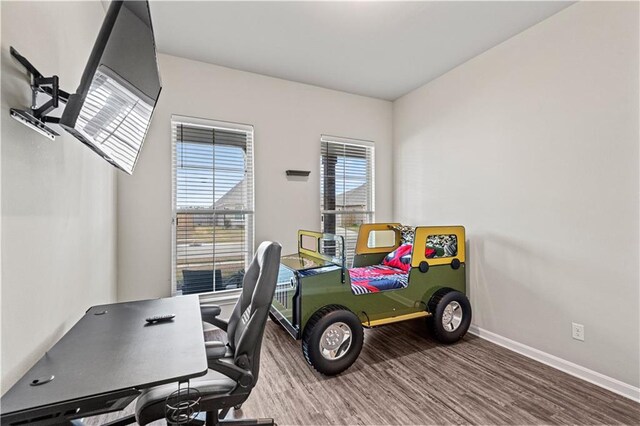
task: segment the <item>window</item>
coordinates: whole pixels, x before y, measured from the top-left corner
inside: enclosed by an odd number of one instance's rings
[[[368,248],[390,248],[395,247],[396,243],[396,234],[394,230],[390,229],[386,230],[371,230],[368,236],[367,245]]]
[[[321,227],[323,232],[332,233],[343,236],[345,240],[345,253],[348,265],[352,262],[355,251],[359,225],[372,222],[374,217],[374,147],[372,142],[325,136],[321,137],[321,204],[322,222]]]
[[[425,257],[427,258],[431,258],[452,257],[457,255],[457,237],[454,233],[449,235],[429,235],[426,240]]]
[[[230,290],[241,287],[245,269],[252,256],[254,227],[253,132],[252,126],[175,116],[172,119],[173,147],[173,287],[175,294],[186,294]]]

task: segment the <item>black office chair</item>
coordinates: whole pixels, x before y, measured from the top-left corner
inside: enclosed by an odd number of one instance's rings
[[[215,342],[206,342],[209,371],[205,376],[191,380],[188,386],[197,390],[200,395],[199,410],[206,412],[206,425],[230,424],[239,425],[273,424],[273,419],[247,420],[233,420],[221,421],[231,408],[244,402],[257,382],[258,377],[261,346],[269,309],[275,290],[279,267],[281,248],[280,244],[272,242],[263,242],[259,247],[244,277],[242,291],[228,322],[215,317],[221,311],[213,309],[207,318],[227,333],[229,343]],[[167,397],[177,390],[177,384],[159,386],[143,391],[136,401],[136,421],[141,425],[145,425],[153,421],[165,418]]]

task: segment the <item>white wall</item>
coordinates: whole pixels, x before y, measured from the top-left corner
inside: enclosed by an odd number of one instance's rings
[[[565,359],[635,386],[639,386],[639,326],[638,221],[639,217],[638,130],[638,3],[602,3],[582,2],[572,6],[394,102],[394,219],[411,224],[465,224],[469,243],[469,282],[475,324],[482,328]],[[585,324],[585,342],[571,339],[571,321]]]
[[[388,102],[239,71],[167,55],[159,55],[163,89],[151,127],[133,176],[118,174],[118,299],[125,300],[166,296],[170,295],[171,253],[171,136],[170,120],[172,114],[251,124],[255,131],[255,243],[270,239],[281,241],[285,253],[296,251],[296,234],[298,229],[320,229],[319,171],[321,134],[371,140],[376,143],[376,219],[384,222],[392,218],[391,193],[391,124],[392,104]],[[285,175],[285,169],[299,169],[312,171],[308,181],[288,181]]]
[[[9,107],[26,107],[31,102],[27,75],[9,55],[9,45],[13,46],[43,73],[60,75],[62,89],[75,91],[105,12],[99,2],[2,2],[1,101],[2,239],[2,296],[1,300],[2,394],[55,343],[92,305],[113,302],[116,297],[116,249],[115,169],[71,136],[64,134],[53,142],[10,118]]]

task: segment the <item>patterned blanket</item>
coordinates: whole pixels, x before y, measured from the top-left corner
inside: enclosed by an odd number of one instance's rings
[[[349,269],[350,280],[353,293],[357,295],[380,292],[381,291],[406,288],[408,284],[408,273],[393,267],[382,265],[374,265]]]

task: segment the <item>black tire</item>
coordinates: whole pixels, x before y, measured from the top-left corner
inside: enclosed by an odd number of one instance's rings
[[[471,306],[468,299],[463,293],[453,290],[441,290],[434,295],[429,304],[429,311],[433,314],[428,319],[428,323],[434,335],[438,341],[448,344],[454,343],[460,340],[466,333],[471,323],[472,315]],[[449,311],[445,317],[445,309],[451,304],[454,311],[460,308],[461,316],[460,323],[455,326],[456,321],[449,321],[451,311]]]
[[[331,305],[317,311],[308,322],[303,333],[302,344],[303,353],[307,362],[316,370],[325,375],[331,376],[339,374],[348,368],[356,361],[362,348],[364,340],[364,334],[361,322],[354,313],[340,306]],[[331,353],[329,350],[324,356],[320,346],[323,333],[333,325],[332,330],[338,334],[338,342],[345,337],[345,325],[350,332],[350,339],[344,340],[336,350],[335,359],[329,359]],[[325,340],[329,346],[329,340]]]

